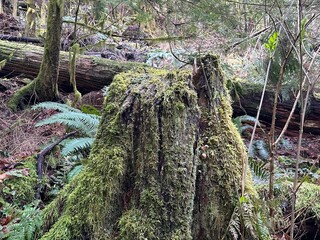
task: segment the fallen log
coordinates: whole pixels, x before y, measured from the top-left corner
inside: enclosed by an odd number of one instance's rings
[[[5,40],[17,42],[34,43],[42,43],[43,45],[43,39],[39,38],[37,38],[22,36],[23,37],[16,36],[5,34],[0,34],[0,38],[1,40]]]
[[[83,93],[99,90],[110,84],[114,76],[119,73],[138,67],[146,67],[146,65],[141,63],[121,61],[114,61],[94,56],[80,55],[77,62],[76,76],[78,89]],[[43,48],[29,44],[14,43],[0,40],[0,61],[7,59],[5,67],[0,71],[0,75],[25,75],[26,77],[33,78],[37,76],[40,66],[43,52]],[[243,90],[240,95],[231,90],[234,100],[233,104],[234,116],[238,116],[247,114],[255,117],[260,100],[262,87],[245,83],[241,83]],[[313,96],[311,96],[307,113],[304,131],[307,133],[320,134],[320,99]],[[64,91],[72,90],[69,81],[69,53],[61,51],[60,60],[59,87]],[[283,99],[279,102],[276,123],[277,127],[282,128],[288,117],[294,101],[293,93],[289,98]],[[268,88],[260,116],[260,120],[270,124],[271,120],[273,103],[273,89]],[[299,113],[300,109],[298,105],[288,129],[298,130],[300,120]],[[237,95],[241,96],[238,99]]]
[[[243,84],[242,82],[242,90],[241,94],[236,94],[234,90],[231,90],[234,101],[232,105],[233,111],[234,116],[239,116],[247,114],[255,117],[257,113],[257,111],[260,101],[262,91],[262,87],[257,87],[257,85],[251,85],[247,83]],[[317,98],[314,93],[309,100],[308,108],[306,114],[306,118],[304,126],[304,133],[320,134],[320,98]],[[295,97],[293,93],[290,93],[289,96],[284,97],[280,95],[277,110],[276,121],[276,125],[279,129],[282,129],[286,122],[288,118],[295,100]],[[270,87],[266,92],[259,119],[267,123],[271,124],[274,95],[275,90]],[[300,120],[300,104],[298,103],[291,120],[288,129],[293,130],[299,130]]]
[[[77,62],[76,73],[77,86],[79,91],[83,93],[87,93],[92,91],[101,89],[105,86],[109,85],[116,74],[136,68],[141,67],[146,67],[147,65],[141,63],[121,61],[114,61],[93,56],[79,55]],[[41,47],[29,44],[24,44],[0,40],[0,61],[7,60],[5,66],[1,69],[0,74],[1,76],[7,75],[14,76],[23,74],[25,77],[34,78],[37,76],[41,63],[43,52],[43,48]],[[71,86],[69,82],[69,53],[62,51],[60,53],[59,82],[59,88],[65,91],[72,90]]]

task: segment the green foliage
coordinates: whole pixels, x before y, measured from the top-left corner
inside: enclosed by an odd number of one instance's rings
[[[270,155],[267,144],[266,143],[264,140],[256,140],[253,147],[254,155],[258,157],[263,160],[268,160],[270,156]]]
[[[73,129],[79,130],[83,134],[87,136],[94,137],[96,133],[98,124],[99,126],[100,117],[94,114],[86,114],[77,109],[71,107],[65,104],[58,103],[52,102],[43,102],[33,106],[32,109],[55,109],[61,112],[52,116],[37,123],[36,126],[43,126],[43,125],[59,123],[67,126]]]
[[[67,175],[67,181],[69,182],[76,176],[80,173],[83,168],[83,165],[77,165],[79,166],[75,166]]]
[[[58,103],[52,102],[44,102],[39,104],[34,105],[32,109],[55,109],[61,112],[53,115],[52,116],[37,123],[36,126],[41,126],[49,124],[54,124],[59,123],[65,125],[70,128],[80,131],[83,136],[78,138],[64,140],[61,144],[63,146],[62,151],[62,155],[66,156],[90,149],[92,145],[99,125],[100,117],[94,114],[90,114],[84,113],[77,109],[71,107],[65,104]]]
[[[306,27],[307,19],[308,18],[304,17],[301,22],[301,28],[300,39],[301,43],[305,38],[306,34]]]
[[[245,229],[250,234],[253,239],[266,240],[270,240],[270,234],[267,226],[266,225],[266,220],[263,213],[261,211],[261,202],[257,199],[254,200],[249,198],[248,196],[241,196],[237,205],[234,210],[228,226],[228,230],[234,240],[240,239],[247,239],[249,236],[243,236],[244,232],[241,230]]]
[[[23,210],[19,210],[18,215],[18,216],[20,220],[11,222],[8,226],[9,228],[9,232],[5,235],[5,239],[8,240],[32,240],[36,239],[36,235],[34,235],[40,231],[41,231],[42,223],[42,218],[41,211],[36,206],[30,205],[25,205]]]
[[[264,45],[266,49],[269,53],[271,55],[276,49],[278,42],[278,36],[279,36],[278,32],[274,32],[270,37],[268,40],[268,42],[264,44]]]
[[[250,169],[253,171],[254,175],[262,179],[264,179],[268,178],[269,174],[265,167],[267,163],[268,162],[264,162],[258,161],[250,157],[249,156],[249,161]]]
[[[63,147],[61,151],[62,156],[66,156],[89,149],[90,149],[94,141],[94,138],[90,137],[81,137],[77,138],[64,140],[61,144]]]
[[[53,174],[49,176],[50,184],[48,187],[49,196],[52,197],[56,197],[59,192],[65,185],[65,184],[70,182],[72,178],[79,174],[83,168],[83,166],[81,163],[78,155],[74,155],[76,156],[71,156],[65,157],[62,161],[58,162],[56,166],[54,166],[55,170],[54,174]]]
[[[82,104],[84,105],[81,105],[80,109],[83,113],[97,115],[97,116],[101,116],[101,114],[99,110],[95,107],[91,105],[86,104]]]
[[[35,158],[31,157],[22,162],[16,169],[9,172],[9,174],[14,177],[12,179],[8,179],[0,184],[0,195],[8,202],[12,202],[14,205],[19,206],[33,202],[35,189],[37,182],[36,163]]]
[[[6,64],[6,59],[2,60],[0,62],[0,71]]]

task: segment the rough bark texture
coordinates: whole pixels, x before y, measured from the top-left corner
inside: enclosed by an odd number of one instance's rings
[[[239,116],[247,114],[252,116],[256,116],[257,111],[259,104],[261,96],[262,86],[246,83],[241,83],[241,86],[238,90],[238,95],[233,91],[232,93],[234,101],[232,105],[234,114],[235,116]],[[320,134],[320,98],[315,96],[318,94],[313,94],[310,98],[306,115],[304,127],[304,133]],[[295,100],[295,95],[291,92],[287,92],[282,94],[279,100],[277,108],[276,122],[276,126],[280,128],[284,126],[289,115]],[[260,116],[260,120],[265,121],[263,122],[271,123],[272,112],[273,104],[273,100],[274,93],[273,89],[269,88],[266,93],[264,103],[263,101],[262,110]],[[297,104],[297,107],[295,111],[289,126],[289,129],[299,131],[300,121],[300,104]]]
[[[193,78],[189,72],[171,72],[160,70],[142,69],[117,75],[111,85],[107,97],[101,124],[88,162],[84,169],[60,194],[44,211],[46,234],[40,239],[126,239],[130,240],[135,239],[183,240],[192,239],[231,239],[228,226],[238,202],[241,189],[241,176],[242,164],[245,154],[240,136],[231,121],[231,109],[228,96],[220,70],[217,59],[211,55],[203,58],[204,67]],[[248,176],[247,190],[250,196],[254,193]]]
[[[109,85],[116,74],[133,69],[140,66],[141,67],[146,65],[139,63],[119,61],[114,61],[92,56],[79,55],[78,57],[76,69],[76,77],[78,90],[82,93],[86,93],[102,89],[105,86]],[[37,76],[40,69],[44,48],[29,44],[24,44],[5,41],[0,40],[0,61],[6,59],[8,60],[5,66],[0,72],[3,75],[11,74],[12,75],[17,75],[22,74],[28,77],[33,78]],[[70,84],[69,65],[69,53],[61,51],[60,55],[59,78],[58,83],[60,89],[67,90],[73,90]],[[10,54],[14,54],[11,57]]]
[[[34,99],[38,101],[53,101],[58,99],[58,77],[59,65],[60,43],[61,32],[63,11],[63,0],[50,0],[48,6],[47,33],[45,44],[43,57],[38,75],[33,82],[22,88],[17,91],[10,100],[8,104],[9,107],[15,110],[20,103],[22,99],[26,98],[27,100]]]

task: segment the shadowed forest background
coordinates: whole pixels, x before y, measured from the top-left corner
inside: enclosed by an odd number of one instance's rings
[[[320,169],[320,95],[319,85],[320,43],[319,32],[320,2],[315,0],[274,1],[244,0],[238,1],[122,0],[0,0],[0,239],[14,240],[53,239],[171,239],[179,240],[226,239],[320,239]]]

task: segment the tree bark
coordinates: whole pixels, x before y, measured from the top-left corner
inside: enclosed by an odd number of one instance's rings
[[[136,68],[146,67],[147,65],[139,63],[107,60],[103,58],[91,56],[79,55],[78,57],[76,69],[76,75],[77,87],[80,92],[84,94],[93,91],[99,90],[111,83],[113,78],[116,74]],[[21,74],[27,77],[33,78],[36,77],[39,72],[44,50],[45,48],[29,44],[24,44],[5,41],[0,40],[0,60],[8,59],[4,68],[0,70],[1,75],[10,75],[12,76]],[[59,88],[65,91],[69,91],[73,89],[70,84],[69,65],[69,52],[60,51],[60,55],[59,78],[58,82]],[[10,54],[14,54],[11,57]]]
[[[58,88],[58,77],[59,65],[60,47],[60,43],[62,24],[63,8],[64,4],[63,0],[50,0],[48,6],[47,33],[45,42],[43,58],[42,59],[39,72],[36,78],[28,85],[23,87],[16,92],[9,100],[8,105],[11,109],[16,110],[23,100],[29,103],[31,101],[53,101],[59,99]]]
[[[245,154],[242,141],[231,120],[231,109],[228,96],[216,57],[207,56],[200,60],[203,67],[192,77],[188,71],[172,72],[148,68],[117,75],[109,88],[101,124],[88,163],[83,170],[44,211],[46,234],[40,239],[148,239],[175,240],[232,239],[229,224],[237,211],[241,189],[242,170]],[[243,228],[241,233],[245,239],[260,239],[254,236],[253,231]],[[248,175],[247,192],[250,199],[255,193]]]
[[[256,116],[257,110],[259,103],[261,95],[262,87],[252,84],[247,84],[242,83],[241,89],[240,93],[235,93],[234,89],[230,92],[234,100],[232,105],[233,111],[234,116],[240,116],[246,114],[252,116]],[[320,98],[315,95],[311,96],[308,105],[304,126],[304,133],[320,134]],[[279,100],[277,109],[276,118],[276,126],[281,130],[285,124],[287,120],[295,100],[295,95],[291,92],[287,92],[285,96],[283,93]],[[269,124],[271,123],[274,90],[271,88],[269,88],[266,93],[264,103],[263,101],[262,109],[259,120],[261,120]],[[300,108],[299,103],[296,109],[290,122],[289,129],[299,131],[300,121]]]

